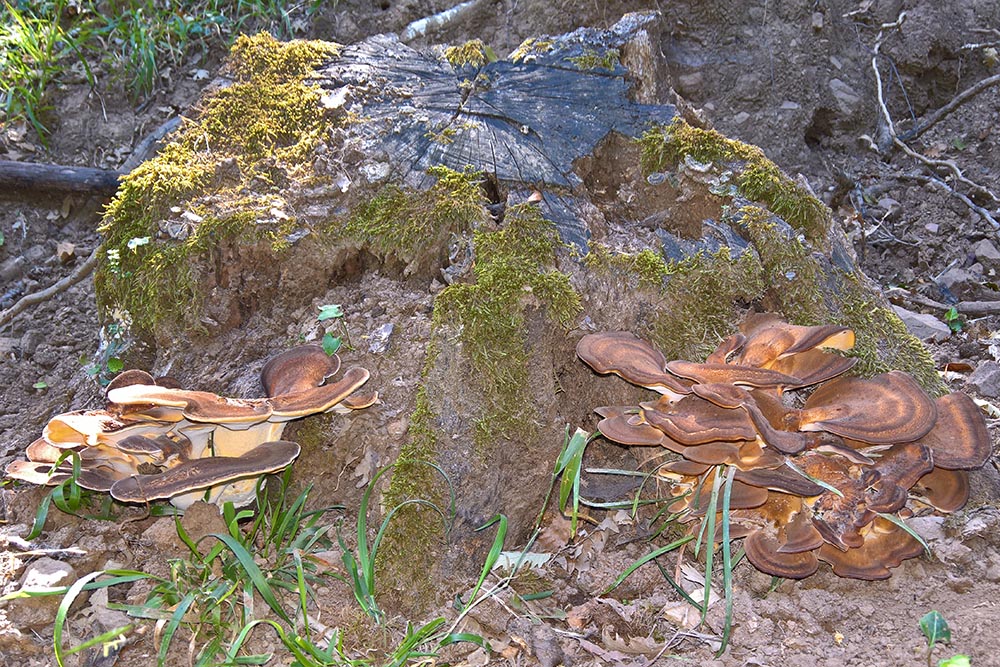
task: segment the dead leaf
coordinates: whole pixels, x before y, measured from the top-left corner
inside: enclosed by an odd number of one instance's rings
[[[76,257],[76,246],[71,242],[64,241],[58,243],[56,247],[56,255],[61,264],[66,264],[71,261]]]
[[[667,644],[657,642],[650,637],[632,637],[624,639],[615,632],[612,636],[613,631],[609,625],[602,630],[602,643],[605,648],[628,655],[635,655],[654,656],[659,654],[667,648]]]

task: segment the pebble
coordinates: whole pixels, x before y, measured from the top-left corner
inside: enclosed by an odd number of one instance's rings
[[[28,565],[20,581],[20,590],[29,591],[42,591],[71,585],[77,578],[74,568],[67,563],[48,557],[42,557]],[[9,602],[9,619],[20,628],[40,629],[51,625],[63,596],[51,595],[31,598],[19,598]]]
[[[941,342],[950,338],[952,332],[948,326],[933,315],[917,313],[895,305],[893,309],[906,326],[909,332],[922,341],[932,340],[936,342]]]
[[[966,381],[966,386],[974,389],[987,398],[996,398],[1000,397],[1000,363],[992,361],[983,361],[979,365]]]

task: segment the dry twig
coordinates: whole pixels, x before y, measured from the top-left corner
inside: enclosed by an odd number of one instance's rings
[[[881,47],[889,32],[900,29],[906,18],[906,12],[902,11],[894,22],[881,24],[872,51],[871,64],[876,81],[877,101],[893,145],[912,158],[935,170],[941,168],[948,170],[955,181],[963,184],[976,193],[994,202],[1000,202],[999,198],[987,188],[967,178],[953,160],[939,160],[930,158],[914,150],[906,144],[897,132],[890,113],[885,102],[883,84],[878,62]],[[993,85],[1000,83],[1000,74],[983,80],[965,91],[958,94],[954,99],[908,133],[905,138],[911,138],[917,136],[980,92]],[[947,189],[990,222],[994,229],[1000,228],[993,216],[986,209],[973,203],[971,198],[944,184]],[[933,179],[936,183],[945,184],[939,179]]]
[[[47,288],[24,296],[6,310],[0,313],[0,327],[6,326],[16,316],[31,306],[45,301],[73,286],[88,276],[97,265],[100,250],[102,246],[98,243],[86,260],[71,273]],[[142,163],[153,150],[154,145],[175,129],[181,123],[181,117],[176,115],[147,136],[138,144],[122,167],[122,172],[126,174]],[[97,207],[93,205],[88,205],[83,209],[84,215],[92,215]]]

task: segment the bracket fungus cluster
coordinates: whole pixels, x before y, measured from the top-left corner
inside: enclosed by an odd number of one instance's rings
[[[327,411],[348,412],[375,404],[378,393],[356,393],[369,379],[369,371],[360,367],[348,368],[337,381],[323,383],[340,370],[340,358],[326,354],[319,345],[305,345],[280,353],[265,364],[260,375],[266,398],[242,399],[225,398],[211,392],[186,390],[166,378],[156,379],[144,371],[130,370],[117,376],[107,388],[107,406],[101,410],[79,410],[57,415],[48,422],[41,437],[26,447],[27,461],[14,461],[5,468],[9,477],[37,484],[56,484],[68,478],[74,471],[66,452],[78,454],[80,467],[77,483],[83,488],[110,493],[117,501],[138,503],[167,498],[182,510],[201,498],[220,505],[227,501],[241,506],[253,500],[258,477],[286,468],[299,455],[299,444],[280,439],[287,421]]]
[[[709,498],[716,476],[732,469],[729,515],[731,538],[743,538],[747,558],[761,571],[778,577],[803,578],[817,572],[819,561],[828,562],[839,576],[870,580],[890,577],[890,569],[921,553],[922,545],[902,527],[901,520],[920,510],[952,512],[962,507],[969,497],[968,471],[985,465],[992,449],[983,414],[967,395],[955,392],[934,400],[908,374],[894,370],[868,379],[846,375],[856,361],[836,352],[853,348],[855,334],[844,326],[793,326],[768,313],[749,316],[736,335],[726,338],[704,363],[668,359],[646,342],[625,331],[589,334],[578,343],[577,356],[599,373],[614,373],[634,384],[654,390],[662,396],[634,407],[598,407],[600,433],[619,444],[664,447],[682,457],[661,466],[658,474],[672,482],[672,509],[698,530],[711,505]]]

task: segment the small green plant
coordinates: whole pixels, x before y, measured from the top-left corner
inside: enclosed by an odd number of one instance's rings
[[[953,333],[958,333],[963,330],[964,326],[961,316],[956,307],[951,307],[945,312],[944,317],[945,322]]]
[[[951,644],[951,630],[944,616],[936,610],[931,610],[920,619],[919,625],[927,641],[926,659],[928,667],[932,667],[932,655],[936,644]],[[938,667],[970,667],[971,663],[969,656],[961,654],[957,654],[949,658],[938,661]]]
[[[329,320],[336,320],[339,324],[344,334],[347,334],[346,326],[343,320],[344,312],[342,306],[338,304],[329,304],[320,306],[319,313],[316,318],[320,323]],[[326,331],[322,339],[321,344],[325,352],[329,355],[333,355],[342,347],[343,336],[334,336],[332,332]]]

